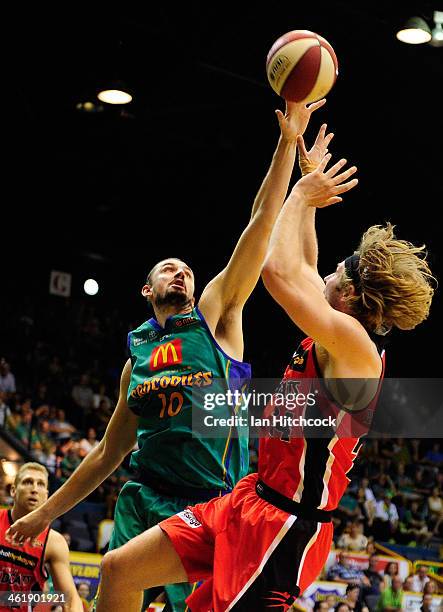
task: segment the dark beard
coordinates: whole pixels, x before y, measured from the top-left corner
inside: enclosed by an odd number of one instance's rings
[[[162,296],[158,296],[153,300],[153,304],[156,308],[161,309],[167,306],[177,306],[182,308],[186,306],[191,305],[191,301],[185,293],[176,291],[170,291]]]

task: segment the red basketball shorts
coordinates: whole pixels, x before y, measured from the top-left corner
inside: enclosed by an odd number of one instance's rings
[[[262,610],[287,610],[298,596],[317,578],[326,562],[331,547],[333,532],[332,522],[320,523],[312,520],[300,519],[277,508],[257,495],[255,488],[258,474],[251,474],[242,479],[230,494],[186,509],[159,524],[170,539],[181,560],[191,582],[204,581],[186,601],[192,612],[223,612],[229,610],[248,612]]]

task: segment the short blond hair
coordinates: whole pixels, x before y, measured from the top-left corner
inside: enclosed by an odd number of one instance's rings
[[[365,327],[369,332],[396,327],[402,330],[409,330],[414,328],[428,317],[430,307],[436,283],[426,260],[427,253],[424,245],[418,247],[407,241],[398,239],[394,234],[394,226],[388,222],[386,226],[376,225],[372,226],[364,233],[357,251],[359,258],[360,287],[356,287],[355,293],[345,298],[353,314]],[[353,281],[344,273],[340,287],[346,289]]]
[[[49,479],[49,475],[47,470],[45,466],[36,462],[29,462],[22,465],[19,469],[15,477],[14,482],[14,486],[16,487],[22,478],[25,471],[30,470],[34,470],[39,471],[45,474],[47,480]]]

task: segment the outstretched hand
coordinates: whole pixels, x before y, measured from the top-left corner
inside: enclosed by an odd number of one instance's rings
[[[282,136],[287,141],[295,142],[298,135],[303,135],[309,122],[311,114],[326,103],[326,99],[324,98],[307,106],[305,103],[286,102],[285,114],[279,110],[275,111],[277,116]]]
[[[358,179],[347,180],[358,170],[355,166],[350,167],[349,169],[339,174],[338,173],[347,163],[347,159],[342,159],[326,171],[326,167],[332,156],[328,153],[323,158],[317,168],[312,172],[301,178],[295,185],[293,189],[293,193],[298,193],[302,198],[305,204],[313,207],[322,208],[342,201],[340,194],[344,193],[355,187],[358,183]]]
[[[328,152],[328,147],[334,135],[333,133],[326,134],[327,124],[323,124],[318,133],[315,141],[312,147],[308,152],[306,149],[304,139],[300,134],[297,138],[297,142],[299,153],[299,165],[303,176],[315,170]]]

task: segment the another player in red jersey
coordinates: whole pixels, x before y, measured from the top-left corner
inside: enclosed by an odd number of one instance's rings
[[[6,539],[5,534],[13,522],[43,504],[48,495],[48,474],[45,466],[31,462],[21,465],[11,489],[11,495],[14,501],[12,509],[0,509],[0,594],[15,594],[25,600],[30,593],[43,591],[48,575],[45,567],[47,563],[56,590],[64,593],[67,601],[63,606],[64,611],[82,612],[83,608],[70,572],[68,547],[62,535],[48,527],[33,540],[22,545],[12,544]],[[0,603],[0,612],[14,611],[18,612],[27,612],[33,607],[26,603],[19,604],[9,601],[7,605]]]

